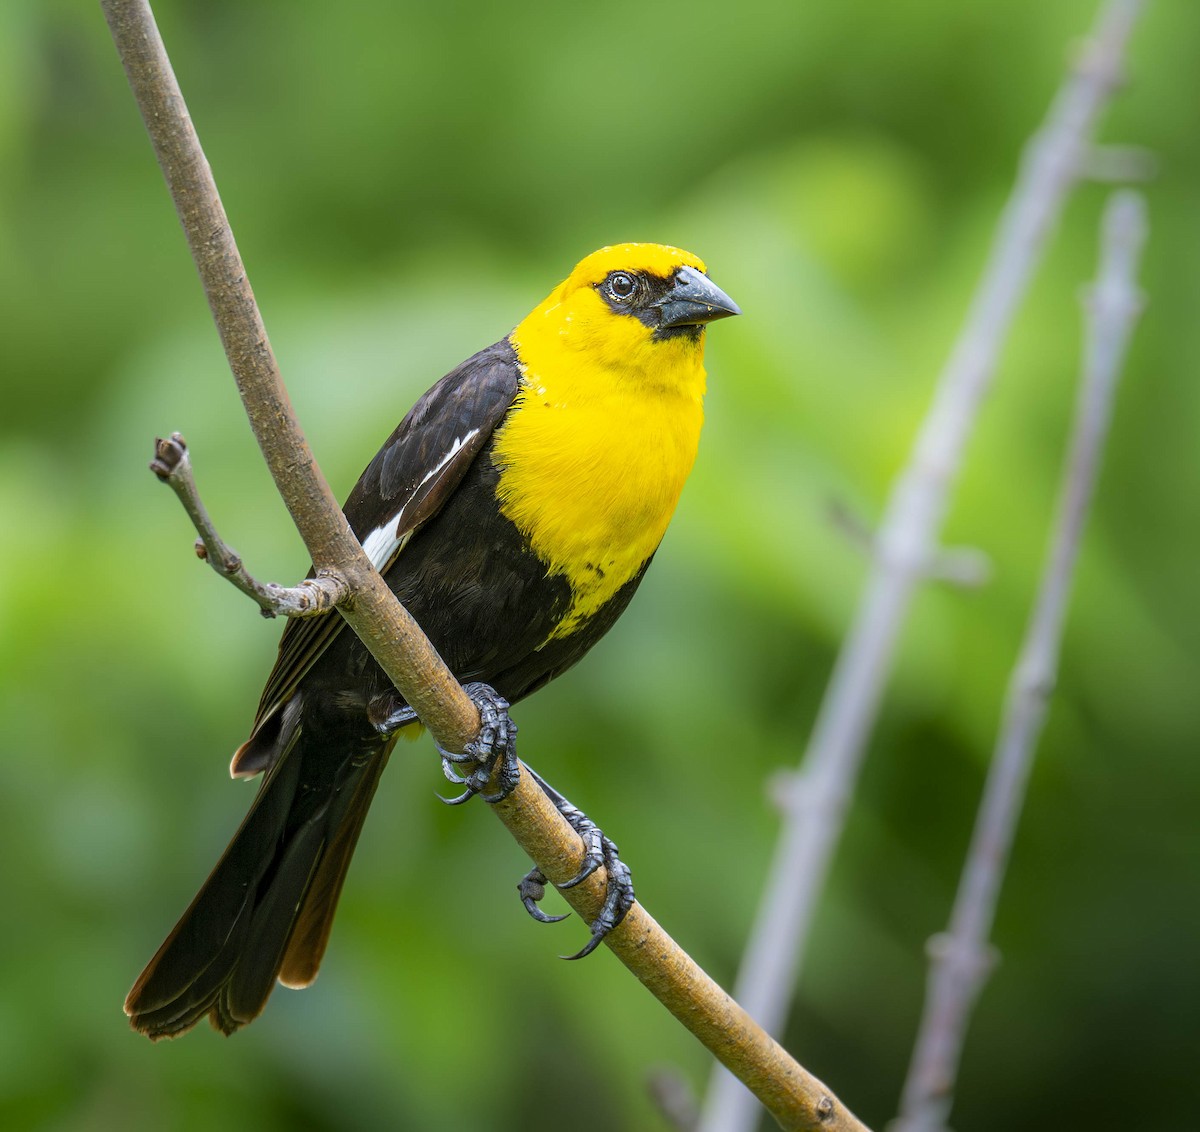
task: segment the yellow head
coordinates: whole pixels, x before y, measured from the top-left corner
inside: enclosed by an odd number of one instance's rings
[[[690,253],[670,246],[646,243],[627,243],[600,249],[583,259],[570,274],[514,331],[512,339],[525,366],[538,370],[541,362],[582,364],[591,371],[602,371],[608,380],[634,380],[641,386],[672,385],[689,372],[700,372],[704,328],[709,321],[741,313],[736,304],[707,278],[704,262]]]

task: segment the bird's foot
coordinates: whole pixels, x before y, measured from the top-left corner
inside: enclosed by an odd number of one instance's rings
[[[580,959],[590,954],[625,917],[636,900],[630,870],[620,859],[617,845],[595,823],[538,775],[527,767],[529,772],[584,843],[585,853],[580,869],[573,878],[557,886],[561,889],[571,888],[581,883],[603,866],[606,873],[606,894],[601,910],[591,925],[591,938],[578,953],[563,958]],[[537,905],[544,895],[547,878],[536,866],[519,882],[518,891],[527,912],[539,922],[548,923],[561,921],[566,916],[547,916]]]
[[[463,793],[453,798],[442,798],[447,804],[458,805],[479,794],[489,803],[495,803],[507,797],[516,788],[520,773],[515,744],[517,727],[508,714],[509,703],[485,683],[470,683],[463,687],[479,711],[481,727],[476,739],[469,743],[462,754],[447,751],[439,746],[444,776],[452,783],[465,786]],[[499,790],[492,795],[484,792],[493,774],[498,769]],[[471,767],[467,773],[460,775],[454,767]]]
[[[414,709],[402,700],[397,692],[389,691],[375,697],[367,704],[367,716],[372,727],[382,738],[389,739],[403,728],[418,721],[418,716]]]

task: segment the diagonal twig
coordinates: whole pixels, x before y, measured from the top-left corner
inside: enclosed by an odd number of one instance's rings
[[[804,757],[795,803],[788,809],[735,988],[735,996],[770,1033],[781,1032],[799,973],[810,924],[846,814],[912,593],[936,555],[938,536],[967,443],[996,367],[1003,341],[1071,187],[1084,174],[1096,119],[1121,81],[1125,48],[1142,6],[1142,0],[1105,0],[1084,50],[1061,87],[1040,130],[1030,141],[965,323],[939,379],[934,400],[917,438],[910,461],[894,485],[877,537],[871,572],[853,623],[841,648]],[[718,1069],[713,1075],[700,1132],[749,1132],[756,1120],[756,1105],[736,1081]]]
[[[988,939],[1036,747],[1056,678],[1063,625],[1075,563],[1108,429],[1116,384],[1130,335],[1142,305],[1136,282],[1137,263],[1146,235],[1145,204],[1140,194],[1130,191],[1114,194],[1103,217],[1101,260],[1097,280],[1086,301],[1088,332],[1074,426],[1064,469],[1050,551],[1020,654],[1010,681],[1000,733],[947,933],[930,940],[930,971],[924,1012],[902,1098],[900,1116],[890,1127],[891,1132],[942,1132],[945,1128],[970,1012],[993,964]]]
[[[359,546],[330,488],[316,464],[288,397],[225,211],[147,2],[140,0],[100,0],[183,228],[246,412],[276,486],[303,539],[317,573],[342,577],[354,598],[339,605],[339,612],[377,656],[391,680],[411,684],[411,706],[446,748],[460,752],[479,730],[478,712],[408,614],[401,607]],[[384,643],[384,624],[395,639]],[[416,683],[410,674],[420,671],[423,679]]]
[[[146,0],[101,0],[101,5],[178,212],[247,413],[277,487],[307,547],[318,574],[343,580],[349,593],[338,609],[443,748],[460,752],[480,728],[476,708],[363,553],[312,456],[288,398],[215,185]],[[640,904],[635,904],[623,922],[605,937],[605,943],[637,977],[713,1054],[747,1083],[784,1129],[865,1132],[863,1124],[819,1081],[795,1062],[672,941]],[[585,846],[529,774],[522,774],[514,793],[491,808],[550,881],[560,884],[578,873]],[[602,870],[563,894],[589,924],[603,903],[605,883]]]
[[[242,592],[256,601],[265,617],[285,616],[304,617],[325,614],[349,597],[349,591],[342,577],[331,575],[305,579],[294,587],[284,587],[274,583],[261,583],[248,572],[241,557],[220,538],[198,491],[185,440],[178,432],[167,438],[158,438],[155,443],[155,456],[149,466],[158,478],[172,488],[192,522],[199,536],[195,546],[197,555]]]

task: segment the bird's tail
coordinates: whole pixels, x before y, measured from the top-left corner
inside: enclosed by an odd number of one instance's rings
[[[229,1035],[262,1012],[277,979],[288,987],[304,987],[314,980],[329,937],[337,901],[364,819],[395,739],[366,747],[341,761],[307,751],[304,733],[299,728],[291,746],[268,773],[247,816],[201,890],[133,986],[124,1006],[134,1028],[155,1040],[184,1033],[207,1014],[216,1028]]]

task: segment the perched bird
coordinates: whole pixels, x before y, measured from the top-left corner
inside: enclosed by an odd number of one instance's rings
[[[629,602],[661,541],[696,454],[702,419],[704,329],[708,322],[741,312],[708,278],[702,261],[683,250],[655,244],[623,244],[589,254],[507,337],[469,358],[423,394],[368,466],[344,505],[347,520],[370,558],[501,736],[509,759],[514,758],[505,709],[570,667],[610,628]],[[340,616],[288,621],[248,739],[236,752],[230,769],[235,776],[265,775],[253,805],[210,877],[129,993],[125,1006],[133,1027],[154,1039],[181,1034],[206,1015],[228,1035],[260,1014],[276,981],[299,988],[315,980],[348,866],[376,785],[400,732],[418,725],[414,714]],[[578,829],[600,836],[610,877],[621,879],[613,845],[550,787],[541,784]],[[609,896],[608,916],[585,951],[622,916],[632,889]],[[462,778],[469,796],[488,780],[486,767]],[[522,888],[527,908],[541,920],[533,894]]]

